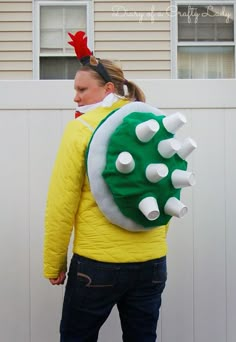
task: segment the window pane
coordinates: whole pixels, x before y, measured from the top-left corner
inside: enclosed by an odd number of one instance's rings
[[[80,67],[80,63],[76,57],[41,57],[40,60],[40,79],[74,79],[76,71],[78,71]]]
[[[40,6],[40,53],[59,53],[72,52],[72,48],[68,43],[68,32],[75,32],[79,30],[86,31],[86,6]]]
[[[75,7],[73,6],[69,6],[65,8],[65,16],[66,20],[65,23],[65,28],[69,30],[75,29],[76,31],[83,30],[86,28],[86,7],[84,6]]]
[[[178,6],[178,41],[234,41],[234,15],[233,6],[223,6],[211,5],[207,6],[193,5],[185,6]]]
[[[201,79],[214,78],[234,78],[235,71],[234,70],[234,47],[218,46],[220,47],[178,47],[178,78],[185,78],[189,79],[197,78]]]
[[[56,29],[56,28],[60,29],[62,26],[63,19],[63,15],[62,8],[61,8],[57,6],[41,6],[40,9],[40,28],[43,29]]]
[[[51,29],[46,31],[42,30],[40,39],[41,49],[40,48],[41,53],[44,52],[50,52],[59,53],[62,51],[63,41],[63,34],[62,30]]]

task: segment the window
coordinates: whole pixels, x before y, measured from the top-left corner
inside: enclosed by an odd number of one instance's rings
[[[179,3],[177,7],[177,78],[196,78],[200,79],[215,78],[235,78],[235,48],[234,25],[234,9],[233,5],[222,5],[184,4]]]
[[[40,1],[37,5],[37,17],[35,30],[37,34],[36,39],[35,54],[35,61],[34,65],[35,69],[35,78],[44,79],[73,79],[77,70],[79,69],[80,64],[74,53],[74,49],[67,43],[70,39],[68,32],[74,33],[79,30],[87,31],[89,47],[91,47],[91,26],[88,22],[92,23],[91,16],[90,1],[50,1]]]

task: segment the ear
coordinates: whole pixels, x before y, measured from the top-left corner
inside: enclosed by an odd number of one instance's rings
[[[115,87],[113,83],[111,82],[107,82],[105,85],[106,94],[114,93],[115,89]]]

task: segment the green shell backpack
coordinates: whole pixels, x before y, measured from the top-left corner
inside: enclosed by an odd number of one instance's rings
[[[130,231],[143,231],[161,226],[168,223],[172,216],[181,217],[187,213],[187,208],[180,200],[181,188],[191,186],[195,183],[195,177],[193,173],[187,171],[187,157],[196,147],[196,143],[190,138],[185,139],[181,144],[175,137],[176,131],[187,122],[185,118],[180,112],[165,116],[157,109],[147,104],[140,102],[132,102],[109,114],[100,124],[94,132],[90,140],[87,150],[87,172],[92,193],[100,210],[110,222]]]

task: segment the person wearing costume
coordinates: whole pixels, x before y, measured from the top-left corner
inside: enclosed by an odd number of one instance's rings
[[[139,87],[132,82],[126,80],[122,71],[113,61],[96,59],[87,46],[87,38],[84,32],[79,31],[75,35],[69,34],[72,40],[70,43],[75,49],[76,54],[82,65],[75,77],[75,101],[78,105],[76,119],[68,123],[65,129],[57,155],[49,186],[45,219],[44,266],[44,276],[54,285],[63,284],[66,278],[68,246],[73,232],[73,254],[70,264],[64,299],[60,329],[61,342],[92,342],[97,341],[100,328],[106,320],[114,306],[118,308],[124,342],[155,342],[157,337],[156,332],[162,293],[165,287],[167,276],[166,258],[167,250],[166,238],[170,214],[167,210],[160,215],[161,208],[145,216],[139,209],[142,220],[137,219],[138,215],[131,209],[126,213],[125,207],[129,207],[130,198],[120,200],[120,192],[115,200],[110,193],[117,192],[117,185],[109,179],[117,179],[117,170],[122,180],[125,173],[136,174],[133,170],[123,172],[122,160],[118,159],[122,169],[103,168],[101,160],[108,161],[111,154],[103,140],[111,141],[108,135],[111,124],[109,120],[118,114],[117,128],[120,121],[119,112],[123,120],[133,108],[135,113],[131,120],[139,120],[139,113],[148,108],[154,111],[146,117],[155,125],[158,116],[160,127],[164,118],[159,111],[145,105],[145,96]],[[181,171],[186,170],[186,162],[177,157]],[[137,192],[131,196],[136,204]],[[174,135],[165,131],[170,140]],[[127,141],[122,141],[122,148],[127,145]],[[152,180],[148,195],[154,186]],[[177,194],[172,195],[179,199],[179,189]],[[138,188],[137,184],[131,189]],[[159,214],[162,220],[158,221]],[[166,168],[162,167],[162,173]]]

